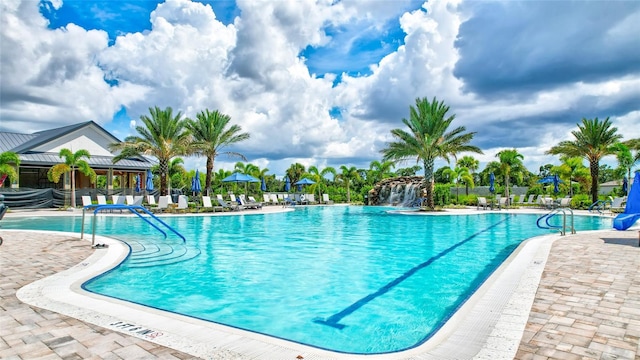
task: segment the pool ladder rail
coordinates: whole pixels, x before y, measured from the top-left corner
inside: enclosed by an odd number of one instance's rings
[[[589,206],[588,210],[589,212],[596,211],[601,215],[603,215],[605,210],[607,209],[607,205],[608,203],[611,208],[612,202],[611,200],[598,200]]]
[[[554,209],[538,218],[536,224],[538,228],[545,229],[560,229],[560,233],[562,236],[566,235],[567,229],[567,212],[570,216],[570,234],[575,234],[576,233],[574,225],[574,216],[573,211],[569,208],[557,208],[559,209]],[[560,213],[562,213],[563,218],[562,222],[562,226],[549,224],[549,220]],[[544,220],[544,224],[541,224],[543,220]]]
[[[129,210],[129,211],[145,221],[150,225],[162,233],[165,239],[167,238],[166,232],[161,229],[150,221],[149,218],[154,219],[182,239],[183,243],[187,243],[185,237],[145,208],[139,205],[127,205],[115,204],[111,205],[88,205],[83,208],[81,232],[81,239],[83,238],[84,232],[84,226],[86,210],[94,210],[92,222],[92,245],[95,245],[95,231],[96,223],[95,218],[98,212],[102,210]],[[140,212],[145,213],[150,216],[148,218],[143,216]]]
[[[197,248],[191,248],[186,246],[186,240],[184,236],[143,207],[138,205],[128,205],[117,204],[113,205],[88,205],[83,208],[83,212],[81,238],[83,238],[84,230],[85,215],[87,210],[93,210],[94,214],[92,221],[92,245],[95,245],[95,231],[96,223],[95,218],[98,212],[104,210],[128,210],[162,233],[165,239],[167,238],[167,233],[149,220],[153,219],[174,233],[182,239],[182,244],[178,245],[159,243],[146,243],[134,240],[125,241],[131,249],[131,255],[129,261],[129,267],[148,267],[166,265],[177,263],[195,258],[202,252]],[[148,217],[142,216],[141,212],[150,216]]]

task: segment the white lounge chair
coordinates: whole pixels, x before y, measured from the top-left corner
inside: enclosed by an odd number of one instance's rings
[[[169,200],[169,196],[160,196],[158,200],[158,206],[153,209],[153,210],[158,212],[162,212],[168,209]]]
[[[614,198],[610,197],[608,198],[612,201],[611,202],[610,211],[613,213],[615,209],[617,213],[618,212],[624,211],[624,210],[626,206],[626,197],[618,197]]]
[[[106,197],[103,195],[98,195],[96,196],[98,204],[99,205],[107,205]]]
[[[328,194],[324,193],[323,195],[322,193],[322,203],[327,204],[332,204],[335,203],[331,200],[330,199]]]
[[[534,203],[535,194],[531,194],[527,200],[526,204],[529,205],[535,204]]]
[[[525,194],[523,194],[519,196],[519,200],[518,204],[520,205],[524,204],[525,196],[526,198]]]
[[[281,202],[277,194],[270,194],[270,200],[273,205],[277,205],[281,204]]]
[[[138,196],[134,196],[134,200],[132,205],[137,206],[142,206],[142,204],[144,197],[140,195]]]
[[[132,195],[126,195],[125,198],[126,205],[134,205],[134,196]]]
[[[233,211],[240,210],[244,209],[245,208],[235,202],[233,203],[227,203],[223,198],[221,194],[217,194],[216,197],[219,204],[221,207],[229,209]]]
[[[271,204],[270,197],[270,195],[266,193],[264,193],[263,196],[263,203],[266,205]]]
[[[217,210],[223,211],[223,207],[221,206],[213,206],[210,196],[202,196],[202,207],[197,210],[200,211],[200,209],[204,209],[205,211],[209,211],[210,209],[213,213]]]
[[[558,205],[561,208],[570,208],[571,202],[572,199],[570,198],[565,197],[565,198],[560,199],[560,201]]]
[[[488,206],[487,199],[484,197],[478,197],[477,200],[478,200],[477,207],[478,211],[482,206],[483,210],[486,210]]]
[[[503,207],[506,208],[508,207],[508,198],[504,197],[500,197],[497,202],[498,209],[500,209],[500,211]]]
[[[82,201],[83,207],[85,207],[91,205],[92,205],[92,203],[91,196],[82,196]]]
[[[188,199],[186,195],[179,195],[178,200],[178,204],[176,208],[176,211],[180,211],[185,212],[188,210]]]

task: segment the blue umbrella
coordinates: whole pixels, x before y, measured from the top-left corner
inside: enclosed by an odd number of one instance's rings
[[[147,170],[146,181],[146,189],[148,192],[154,190],[153,183],[153,175],[150,169]]]
[[[557,174],[553,176],[554,192],[557,193],[561,190],[559,190],[559,186],[560,180]]]
[[[245,183],[245,192],[246,194],[247,190],[246,184],[249,182],[260,182],[260,180],[256,179],[256,178],[249,175],[236,172],[222,180],[222,182],[230,182],[241,183]]]
[[[305,178],[303,178],[295,183],[295,185],[308,185],[315,184],[315,182],[309,179]]]
[[[266,182],[264,178],[262,178],[261,183],[261,191],[265,192],[267,189]]]
[[[196,172],[194,177],[192,180],[192,192],[197,193],[201,192],[201,186],[199,176],[199,170],[196,170]]]
[[[556,176],[547,176],[543,178],[539,180],[538,179],[538,183],[543,184],[553,184],[556,180],[555,181]],[[558,183],[563,183],[563,181],[562,180],[558,178]]]
[[[623,179],[622,190],[625,196],[626,194],[627,196],[628,188],[628,180],[626,176]]]
[[[141,190],[141,178],[139,173],[136,177],[135,190],[138,194]]]
[[[493,193],[495,192],[495,176],[493,172],[489,174],[491,175],[490,176],[489,181],[490,182],[489,189],[490,192]]]
[[[288,177],[285,177],[285,186],[284,188],[285,192],[289,192],[290,190],[291,185],[290,180]]]

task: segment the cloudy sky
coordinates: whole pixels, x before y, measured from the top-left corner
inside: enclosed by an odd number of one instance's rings
[[[238,148],[251,162],[280,176],[294,162],[321,167],[347,165],[367,168],[372,160],[380,160],[380,151],[390,139],[390,129],[399,127],[418,97],[443,99],[457,117],[454,123],[477,133],[473,142],[485,152],[477,156],[482,167],[504,148],[518,148],[531,172],[543,164],[559,162],[543,153],[560,140],[571,139],[570,133],[583,118],[610,117],[626,139],[640,137],[640,1],[511,1],[315,0],[235,1],[141,0],[1,0],[0,11],[0,131],[32,132],[90,120],[97,122],[120,139],[135,133],[130,126],[154,106],[175,108],[191,118],[202,109],[219,109],[252,136]],[[187,168],[204,168],[204,158],[187,160]],[[216,167],[232,168],[235,159],[218,158]]]

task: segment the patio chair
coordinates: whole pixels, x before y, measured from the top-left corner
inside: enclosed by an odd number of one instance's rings
[[[270,197],[270,195],[266,193],[264,193],[263,196],[263,204],[267,205],[271,204]]]
[[[97,199],[98,205],[107,205],[106,196],[102,195],[97,195]]]
[[[279,205],[280,203],[280,202],[277,195],[275,194],[270,194],[270,196],[269,196],[271,204],[275,205]]]
[[[519,200],[518,204],[521,205],[523,205],[524,204],[525,196],[526,198],[525,194],[523,194],[519,196]]]
[[[169,202],[169,198],[171,198],[167,195],[168,196],[161,196],[159,197],[157,207],[153,208],[153,212],[163,212],[167,210],[168,208]]]
[[[82,203],[83,207],[89,206],[93,204],[92,203],[91,196],[82,196]]]
[[[534,202],[535,194],[531,194],[528,199],[526,203],[527,205],[531,205],[535,203]]]
[[[484,197],[478,197],[477,210],[479,210],[481,206],[484,210],[486,210],[488,206],[487,199]]]
[[[295,198],[288,194],[284,197],[283,207],[294,206],[297,204]]]
[[[134,205],[134,196],[132,195],[126,195],[125,198],[126,205]]]
[[[178,204],[176,208],[176,211],[181,211],[185,213],[188,209],[188,199],[186,195],[179,195],[178,200]]]
[[[142,206],[142,204],[144,197],[141,195],[137,196],[135,196],[133,197],[133,201],[132,205],[137,206]]]
[[[315,204],[317,203],[315,199],[315,194],[306,194],[306,198],[309,204]]]
[[[232,210],[233,211],[242,210],[245,208],[240,205],[236,203],[227,203],[223,198],[221,194],[216,194],[216,198],[220,206],[224,208]]]
[[[246,199],[244,195],[239,195],[238,198],[240,202],[240,205],[243,206],[248,209],[258,209],[262,207],[262,204],[255,201],[255,199],[252,201]]]
[[[210,196],[202,196],[202,206],[197,210],[203,209],[206,211],[212,210],[210,211],[214,212],[217,210],[223,211],[225,209],[221,206],[213,206]]]
[[[335,203],[333,201],[329,199],[329,195],[325,193],[323,194],[322,195],[322,202],[325,204],[331,204]]]
[[[567,197],[560,199],[560,201],[558,205],[559,208],[570,208],[571,202],[572,199]]]
[[[506,205],[510,206],[514,204],[515,194],[510,194],[508,204]]]
[[[508,208],[508,198],[504,197],[500,197],[497,202],[497,206],[500,211],[503,208]]]
[[[611,202],[610,210],[612,214],[616,209],[616,212],[621,212],[625,210],[626,204],[626,197],[617,197],[615,198],[609,197],[609,198]]]

